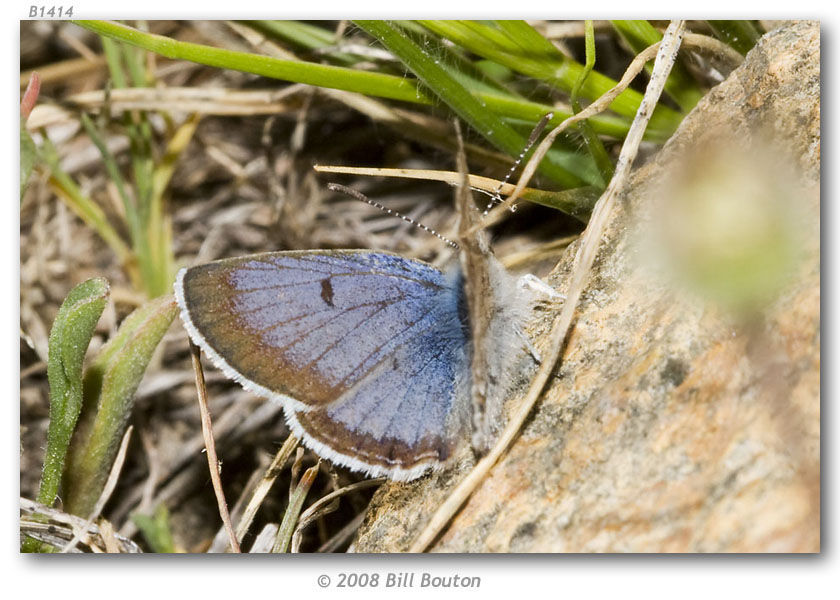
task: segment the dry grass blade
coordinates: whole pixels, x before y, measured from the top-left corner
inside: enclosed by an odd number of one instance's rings
[[[585,34],[585,27],[583,22],[579,21],[566,21],[564,22],[534,23],[534,25],[547,39],[583,38]],[[603,33],[611,31],[612,27],[608,20],[597,20],[593,22],[594,30],[598,33]]]
[[[204,115],[239,116],[282,114],[299,107],[300,102],[296,102],[291,99],[301,92],[311,90],[309,86],[298,84],[279,90],[237,90],[214,88],[124,88],[107,91],[97,90],[75,94],[67,99],[63,105],[85,111],[107,107],[113,115],[135,110],[193,113]],[[36,107],[32,114],[32,120],[27,127],[32,130],[65,122],[77,120],[77,116],[68,108],[50,104],[43,104]]]
[[[713,37],[707,35],[692,33],[686,33],[683,42],[684,47],[708,53],[721,58],[731,65],[732,67],[736,67],[743,63],[744,57],[733,48],[727,44]]]
[[[266,470],[261,481],[255,490],[244,511],[241,519],[237,525],[236,530],[236,538],[241,541],[249,529],[255,515],[292,452],[297,446],[299,441],[294,435],[290,435],[276,454],[268,468]]]
[[[80,529],[86,531],[81,542],[88,546],[95,552],[112,545],[105,540],[106,534],[103,530],[102,525],[90,524],[84,519],[46,506],[25,498],[20,498],[20,510],[22,514],[20,525],[21,540],[28,536],[59,548],[65,546],[74,536],[74,532]],[[142,553],[140,547],[129,539],[118,534],[112,535],[117,542],[118,551],[122,553]],[[80,552],[79,548],[70,552]],[[25,516],[37,516],[31,519]],[[46,516],[47,522],[42,518]]]
[[[212,423],[207,405],[206,390],[202,366],[200,360],[200,349],[190,341],[191,355],[195,374],[199,405],[201,416],[202,432],[204,437],[210,474],[217,501],[220,516],[228,532],[232,551],[239,554],[241,550],[233,529],[221,482],[219,471],[220,466],[216,453],[212,430]]]
[[[444,182],[450,185],[458,185],[460,181],[460,176],[457,172],[437,170],[392,168],[367,168],[320,165],[316,165],[312,168],[318,172],[348,174],[379,177],[392,177]],[[498,192],[505,195],[512,194],[516,186],[492,178],[469,174],[469,184],[471,189],[492,193]],[[536,191],[524,187],[523,192]]]
[[[265,525],[256,538],[249,551],[249,553],[271,553],[275,538],[276,538],[279,527],[276,523],[270,523]]]
[[[102,71],[105,67],[105,60],[101,56],[94,59],[84,58],[75,58],[39,67],[38,72],[44,85],[52,85],[61,83],[79,78],[94,72]],[[31,69],[20,73],[20,89],[25,88],[33,72]]]
[[[493,448],[455,489],[432,517],[429,523],[411,547],[409,552],[423,552],[430,545],[507,449],[518,434],[554,370],[573,319],[575,309],[587,280],[604,232],[617,198],[625,186],[632,164],[653,109],[661,94],[679,49],[685,25],[684,21],[676,21],[669,25],[660,43],[654,68],[643,99],[621,151],[614,175],[608,187],[597,203],[578,250],[566,301],[560,314],[555,321],[549,336],[549,348],[528,392]]]
[[[303,531],[308,525],[317,519],[335,510],[338,506],[338,499],[342,496],[352,492],[374,486],[380,485],[386,481],[386,478],[375,478],[377,479],[365,480],[354,483],[334,491],[319,499],[300,515],[298,522],[292,537],[291,550],[293,554],[299,552]]]
[[[530,264],[553,257],[558,257],[562,251],[579,237],[578,235],[570,235],[532,248],[528,248],[518,252],[513,252],[499,258],[500,262],[509,270],[515,270]]]
[[[145,512],[148,508],[174,501],[196,482],[196,469],[191,467],[191,458],[204,449],[204,435],[200,432],[183,443],[174,461],[166,463],[156,478],[158,482],[169,481],[153,495],[143,498],[144,489],[135,488],[111,513],[116,523],[134,510]],[[224,439],[226,445],[231,444],[249,433],[266,426],[282,409],[278,404],[267,402],[260,402],[256,408],[245,397],[247,393],[236,391],[230,395],[234,400],[229,407],[213,424],[214,439],[218,441]],[[137,531],[135,521],[128,519],[120,529],[121,535],[132,537]],[[137,505],[142,501],[142,507]]]

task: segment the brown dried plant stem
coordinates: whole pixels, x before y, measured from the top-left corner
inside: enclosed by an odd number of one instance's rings
[[[311,505],[307,510],[303,511],[299,517],[292,537],[291,552],[295,554],[299,552],[304,529],[317,519],[332,512],[338,508],[338,499],[342,496],[358,490],[380,485],[386,481],[386,477],[360,481],[346,486],[332,492],[322,497]]]
[[[684,21],[672,21],[658,46],[654,68],[644,96],[621,151],[612,180],[596,205],[576,255],[572,278],[561,313],[556,319],[549,336],[549,348],[526,396],[511,418],[497,443],[454,490],[432,517],[429,523],[411,547],[409,552],[422,552],[426,550],[513,442],[542,392],[559,359],[563,344],[569,331],[575,311],[617,199],[627,182],[632,164],[651,114],[661,94],[680,46],[685,26]],[[600,99],[592,105],[602,103]],[[643,54],[650,54],[649,48]]]
[[[231,521],[229,512],[222,487],[219,472],[219,462],[216,453],[212,430],[212,423],[207,404],[207,395],[205,381],[200,359],[200,349],[190,340],[190,347],[192,362],[194,368],[202,428],[211,479],[218,505],[219,513],[229,537],[232,551],[236,553],[241,552]]]

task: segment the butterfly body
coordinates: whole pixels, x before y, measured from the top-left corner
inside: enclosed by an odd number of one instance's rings
[[[523,328],[530,317],[536,297],[532,291],[519,285],[517,278],[509,273],[490,252],[470,255],[468,250],[462,253],[462,267],[465,277],[467,302],[475,305],[469,312],[473,316],[470,320],[471,332],[471,382],[472,420],[471,443],[475,452],[480,455],[491,448],[504,421],[503,409],[511,391],[535,364],[528,350],[528,343]]]

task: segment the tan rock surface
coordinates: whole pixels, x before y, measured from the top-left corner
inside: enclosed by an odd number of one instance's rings
[[[508,454],[496,466],[431,549],[444,552],[815,552],[820,550],[820,252],[819,229],[820,118],[819,23],[797,21],[767,34],[739,69],[705,97],[654,161],[638,170],[601,247],[558,373]],[[782,147],[791,155],[781,157],[803,174],[797,182],[799,252],[794,272],[771,302],[747,319],[683,293],[639,267],[639,232],[655,213],[655,201],[662,179],[677,169],[690,149],[727,141],[757,143],[761,137],[773,152]],[[409,484],[387,484],[377,494],[354,546],[360,552],[405,551],[473,461],[466,452],[460,463],[439,474]],[[550,280],[563,292],[576,246],[572,247]],[[533,331],[545,334],[547,316]]]

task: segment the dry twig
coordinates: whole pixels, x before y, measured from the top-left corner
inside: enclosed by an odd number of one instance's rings
[[[207,404],[205,383],[200,358],[200,349],[190,341],[190,347],[196,382],[202,427],[210,474],[217,501],[220,516],[228,532],[232,551],[239,554],[241,550],[232,526],[228,509],[221,483],[219,471],[220,466],[216,453],[212,430],[212,424]]]

